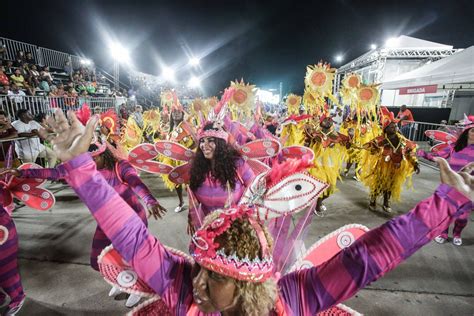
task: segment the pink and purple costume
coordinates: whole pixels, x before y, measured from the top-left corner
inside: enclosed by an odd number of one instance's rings
[[[7,239],[4,241],[0,241],[0,288],[10,297],[11,301],[8,308],[13,308],[20,304],[25,297],[18,269],[17,255],[18,251],[18,238],[16,228],[13,220],[8,212],[4,209],[3,204],[0,208],[0,228],[5,229],[8,235]],[[4,294],[0,290],[0,304],[4,302],[6,298]]]
[[[420,203],[408,213],[393,219],[365,234],[351,246],[343,250],[327,262],[315,268],[305,269],[282,276],[278,281],[278,298],[272,315],[313,315],[353,296],[357,291],[381,277],[446,229],[456,216],[470,209],[471,201],[455,190],[445,185],[440,185],[434,194]],[[141,219],[107,182],[97,170],[95,164],[88,154],[83,154],[59,166],[62,174],[88,208],[121,256],[132,266],[134,270],[163,300],[173,315],[205,315],[197,309],[193,301],[192,264],[182,257],[172,254],[150,233]]]
[[[450,166],[456,172],[460,170],[469,163],[474,161],[474,144],[467,145],[467,146],[461,150],[457,152],[454,150],[454,146],[449,146],[440,151],[436,153],[423,153],[423,157],[427,159],[431,160],[435,157],[441,157],[447,159]],[[461,238],[461,232],[467,225],[473,206],[471,202],[471,207],[468,211],[461,214],[459,216],[455,221],[453,231],[453,238]],[[439,236],[447,240],[448,236],[449,227],[447,227]]]
[[[124,160],[120,160],[115,166],[114,170],[100,169],[99,171],[106,180],[108,184],[114,188],[115,190],[137,214],[146,227],[147,225],[147,213],[139,199],[140,197],[148,207],[158,204],[158,202],[153,196],[147,187],[138,176],[135,169],[130,163]],[[98,271],[97,258],[105,247],[112,244],[98,225],[94,234],[90,259],[92,267]],[[64,176],[59,169],[49,168],[51,169],[30,169],[20,170],[20,177],[36,178],[52,180],[57,180],[63,178]]]
[[[197,190],[193,191],[195,197],[201,205],[204,216],[219,208],[223,208],[228,199],[228,194],[226,189],[222,187],[221,183],[217,180],[212,179],[210,175],[208,175],[205,180]],[[237,168],[237,176],[238,178],[235,184],[235,187],[232,192],[232,203],[235,204],[239,201],[247,186],[249,186],[255,177],[254,173],[248,164],[242,159],[241,159],[236,162]]]

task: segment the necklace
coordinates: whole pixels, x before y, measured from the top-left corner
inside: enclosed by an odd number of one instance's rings
[[[402,143],[399,139],[399,141],[398,145],[395,147],[388,137],[386,135],[385,138],[388,142],[394,151],[395,152],[397,152],[400,147]]]

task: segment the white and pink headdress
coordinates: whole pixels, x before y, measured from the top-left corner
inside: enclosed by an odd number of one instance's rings
[[[193,251],[192,255],[195,261],[205,268],[226,276],[243,281],[254,282],[263,282],[273,275],[273,260],[271,251],[261,225],[257,221],[254,214],[254,209],[244,205],[240,205],[235,207],[223,210],[218,217],[209,224],[203,227],[196,232],[192,239],[193,247]],[[239,219],[247,219],[255,231],[259,240],[261,252],[261,258],[239,258],[235,253],[231,254],[226,254],[215,239],[227,231],[234,221]]]
[[[224,93],[217,105],[210,111],[208,116],[207,121],[202,120],[204,123],[198,133],[198,141],[202,138],[209,137],[219,138],[225,140],[227,143],[229,140],[229,134],[224,130],[223,126],[227,108],[227,104],[231,99],[235,91],[235,88],[227,88]],[[213,129],[208,130],[204,130],[204,127],[210,124],[212,122]]]

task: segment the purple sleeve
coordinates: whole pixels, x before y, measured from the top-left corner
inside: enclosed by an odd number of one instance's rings
[[[442,150],[438,152],[430,152],[428,153],[424,151],[419,151],[422,153],[421,157],[422,157],[429,160],[434,160],[432,159],[436,157],[440,157],[446,159],[447,159],[450,157],[453,150],[453,146],[447,146]]]
[[[249,165],[243,160],[241,160],[240,162],[239,160],[238,173],[244,183],[245,187],[247,187],[251,184],[255,177],[255,174]]]
[[[89,209],[99,225],[121,255],[134,269],[139,276],[160,296],[165,292],[172,283],[174,279],[182,277],[176,272],[182,270],[183,265],[187,265],[186,260],[167,251],[159,241],[148,230],[144,223],[135,212],[106,181],[102,175],[96,170],[96,165],[88,153],[79,156],[57,167],[65,174],[65,178],[70,185]]]
[[[227,115],[224,120],[224,126],[226,130],[235,140],[237,144],[242,145],[246,143],[249,137],[241,132],[239,128],[239,123],[235,122],[233,122]]]
[[[58,180],[64,177],[57,168],[38,168],[36,169],[19,169],[21,179],[22,178],[34,178],[41,179],[54,180]]]
[[[141,180],[138,176],[135,168],[131,164],[124,160],[122,160],[118,165],[119,170],[118,171],[123,181],[128,184],[135,193],[144,201],[147,206],[152,206],[160,203],[156,200],[148,188]]]
[[[390,220],[381,226],[366,233],[351,246],[343,250],[331,259],[320,266],[291,273],[281,278],[279,282],[280,294],[288,307],[294,314],[303,315],[313,315],[334,305],[350,298],[358,291],[387,273],[435,237],[441,234],[457,216],[471,209],[473,203],[461,194],[448,186],[440,185],[434,195],[422,201],[408,213]]]

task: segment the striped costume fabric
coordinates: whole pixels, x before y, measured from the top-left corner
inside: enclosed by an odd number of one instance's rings
[[[208,175],[205,180],[197,190],[193,191],[194,195],[201,204],[204,215],[205,216],[215,210],[224,207],[228,199],[228,194],[226,189],[222,187],[221,182],[214,180]],[[236,203],[239,201],[247,186],[249,186],[255,177],[254,173],[248,164],[243,159],[237,160],[237,170],[238,178],[235,184],[235,188],[232,192],[232,203]]]
[[[441,157],[447,159],[450,166],[454,171],[459,171],[463,167],[469,163],[474,161],[474,144],[467,145],[467,146],[461,150],[457,152],[454,150],[454,146],[449,146],[445,148],[441,151],[437,153],[428,153],[424,154],[424,158],[431,160],[435,157]],[[471,212],[474,207],[471,202],[471,206],[470,210],[459,215],[454,222],[453,233],[453,238],[461,238],[461,234],[463,230],[467,225]],[[444,230],[440,236],[445,239],[449,238],[448,237],[449,227]]]
[[[460,193],[445,185],[440,185],[434,195],[421,202],[409,213],[391,220],[381,226],[370,231],[350,246],[319,267],[307,269],[285,275],[278,282],[279,291],[278,306],[283,306],[283,311],[275,311],[271,315],[313,315],[351,297],[359,290],[384,275],[444,230],[454,220],[454,216],[466,211],[470,201]],[[88,207],[93,216],[125,260],[130,263],[138,275],[159,295],[170,309],[173,315],[203,315],[193,303],[191,265],[182,258],[171,253],[149,232],[145,225],[128,204],[124,202],[96,169],[95,164],[88,154],[83,154],[58,167],[66,174],[66,180]],[[112,212],[116,216],[108,216]]]
[[[146,186],[138,176],[135,169],[126,160],[122,160],[115,164],[115,170],[103,169],[99,170],[109,185],[113,187],[118,194],[128,203],[136,213],[144,224],[147,225],[147,215],[145,210],[139,199],[140,197],[148,207],[158,204],[157,200],[153,196]],[[99,226],[97,226],[93,239],[90,259],[92,268],[98,271],[97,258],[105,247],[112,244]],[[22,177],[47,179],[52,180],[57,180],[64,177],[58,169],[46,169],[26,169],[20,171]]]
[[[16,228],[12,218],[10,216],[2,206],[0,206],[0,226],[4,227],[8,233],[7,240],[0,245],[0,289],[4,291],[9,296],[11,300],[9,307],[12,308],[18,305],[22,301],[25,296],[22,285],[18,269],[17,255],[18,251],[18,238]],[[0,305],[4,302],[6,298],[4,294],[0,290]]]

